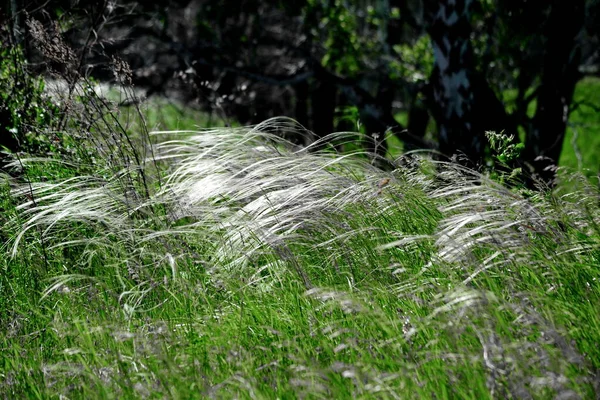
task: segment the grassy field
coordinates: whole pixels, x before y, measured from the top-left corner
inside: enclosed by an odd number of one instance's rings
[[[5,398],[439,398],[594,398],[600,394],[600,215],[598,186],[569,175],[568,180],[579,189],[564,196],[506,189],[493,180],[457,166],[416,157],[394,172],[379,171],[358,155],[340,155],[328,149],[298,149],[281,138],[281,134],[304,134],[303,129],[287,119],[273,119],[257,126],[143,134],[147,129],[192,129],[196,117],[178,116],[173,105],[161,105],[162,114],[150,109],[142,122],[136,112],[119,111],[122,125],[139,135],[130,141],[89,140],[84,150],[96,153],[90,159],[22,159],[29,183],[3,177],[0,200],[4,258],[0,258],[0,397]],[[592,157],[587,147],[580,145],[585,165]],[[336,135],[336,142],[354,139]],[[584,128],[574,142],[585,139]],[[574,157],[564,155],[567,165]]]
[[[569,121],[560,161],[560,165],[568,168],[573,171],[579,171],[589,177],[595,177],[600,171],[600,78],[590,78],[583,79],[576,87],[574,98],[574,109],[571,113]]]

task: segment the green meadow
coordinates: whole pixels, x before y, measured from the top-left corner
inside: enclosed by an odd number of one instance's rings
[[[600,197],[595,177],[599,164],[598,79],[578,86],[576,100],[586,100],[573,112],[561,162],[561,180],[569,184],[550,193],[503,186],[504,180],[433,159],[423,152],[404,159],[391,171],[377,170],[369,156],[358,151],[339,153],[325,143],[352,143],[357,135],[334,134],[307,148],[299,148],[283,138],[308,134],[301,126],[284,117],[249,127],[228,127],[220,120],[167,103],[148,103],[137,109],[122,107],[80,137],[64,135],[61,156],[18,155],[12,165],[22,173],[22,179],[2,176],[0,192],[2,251],[0,262],[0,398],[62,399],[197,398],[287,399],[380,398],[388,399],[595,398],[600,394]]]

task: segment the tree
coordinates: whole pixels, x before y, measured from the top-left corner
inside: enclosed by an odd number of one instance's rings
[[[432,41],[435,58],[435,66],[430,78],[430,107],[438,125],[439,150],[446,155],[460,153],[476,164],[481,164],[485,153],[485,130],[505,131],[519,140],[518,126],[525,132],[525,148],[520,162],[528,171],[528,183],[533,184],[536,179],[551,184],[554,176],[552,166],[558,163],[575,85],[581,77],[579,70],[582,61],[580,36],[584,25],[585,5],[583,0],[568,2],[558,0],[534,7],[523,1],[477,2],[473,0],[452,0],[440,1],[426,0],[425,7],[427,31]],[[488,30],[476,32],[485,38],[480,44],[480,51],[475,51],[472,18],[474,8]],[[498,95],[511,87],[519,91],[513,110],[510,114]],[[527,117],[527,110],[531,102],[537,102],[534,118]],[[485,65],[494,62],[506,68],[492,71]]]
[[[537,109],[526,134],[525,149],[522,161],[532,166],[533,172],[544,182],[551,183],[554,176],[552,166],[557,165],[561,152],[575,87],[581,76],[579,69],[582,57],[580,44],[577,38],[583,28],[585,4],[583,0],[572,0],[568,2],[555,0],[550,3],[549,15],[542,27],[544,47],[542,62],[539,74],[539,83],[537,87]]]
[[[305,0],[296,2],[191,0],[144,2],[130,0],[94,2],[94,7],[71,7],[69,1],[46,2],[31,0],[23,10],[45,22],[55,19],[68,28],[64,35],[77,52],[80,67],[100,79],[110,79],[110,70],[98,66],[118,52],[132,65],[134,83],[147,88],[149,94],[177,91],[200,103],[207,110],[249,124],[281,113],[296,118],[320,137],[337,129],[342,107],[356,109],[366,133],[375,139],[365,144],[384,157],[387,151],[384,135],[396,134],[408,148],[435,148],[447,156],[459,154],[472,165],[485,165],[488,148],[484,133],[489,130],[511,134],[526,144],[520,163],[527,174],[550,184],[554,175],[550,167],[558,162],[575,85],[582,76],[582,65],[590,72],[600,62],[596,54],[600,25],[597,0],[551,1],[533,6],[530,0]],[[430,117],[437,123],[436,144],[426,139]],[[408,115],[406,127],[399,122],[398,114]]]
[[[425,5],[427,31],[431,38],[435,60],[434,70],[430,77],[430,101],[432,110],[438,126],[439,149],[442,154],[451,155],[459,151],[469,160],[480,164],[485,146],[484,134],[479,123],[479,116],[476,109],[480,95],[480,88],[475,82],[477,73],[475,65],[473,48],[470,39],[472,32],[470,20],[470,8],[473,0],[448,0],[442,1],[426,0]]]

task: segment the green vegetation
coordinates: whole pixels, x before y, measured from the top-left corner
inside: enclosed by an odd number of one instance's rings
[[[589,177],[595,177],[600,167],[600,159],[598,153],[600,146],[600,117],[598,105],[600,105],[600,78],[586,77],[577,84],[575,88],[573,104],[570,108],[570,114],[560,159],[559,166],[564,167],[572,171],[577,171]],[[503,100],[508,106],[508,111],[513,111],[517,90],[509,90],[504,93]],[[527,107],[527,117],[532,118],[536,112],[537,101],[533,100]],[[525,141],[525,131],[521,128],[519,132],[521,140]]]
[[[3,45],[0,49],[0,151],[13,150],[18,146],[33,152],[46,152],[55,150],[54,140],[55,136],[48,128],[57,121],[52,119],[58,111],[56,106],[44,96],[44,83],[42,79],[33,77],[25,70],[22,51],[15,48],[5,48]]]
[[[0,178],[0,232],[3,255],[0,259],[0,397],[5,398],[474,398],[590,398],[598,395],[600,358],[600,214],[598,186],[585,175],[563,175],[573,192],[538,193],[520,187],[509,165],[522,149],[500,135],[488,135],[498,170],[483,175],[457,165],[433,161],[427,154],[400,157],[393,171],[381,171],[358,144],[365,139],[356,133],[335,133],[304,149],[284,139],[310,134],[289,118],[270,119],[256,126],[204,128],[226,123],[179,110],[177,106],[160,101],[142,103],[127,83],[127,68],[115,61],[123,92],[99,96],[92,81],[81,78],[66,91],[46,96],[39,80],[28,80],[6,103],[12,128],[28,127],[6,165],[12,174]],[[583,103],[572,115],[573,126],[581,122],[580,141],[593,117]],[[582,165],[594,168],[593,152],[581,142]],[[12,82],[8,70],[16,63],[2,64],[4,87]],[[575,98],[592,99],[593,90],[580,87]],[[564,165],[573,159],[565,145]],[[357,108],[339,118],[359,116]],[[24,101],[30,93],[37,101]]]
[[[339,154],[323,145],[299,150],[281,136],[306,133],[290,119],[273,119],[254,127],[202,129],[145,134],[147,127],[169,126],[176,117],[147,113],[145,119],[136,119],[123,107],[116,121],[97,126],[90,138],[58,158],[24,159],[24,179],[4,178],[1,197],[4,243],[0,284],[0,396],[10,398],[190,398],[197,397],[236,398],[423,398],[592,397],[600,392],[597,386],[600,363],[600,212],[597,187],[581,178],[578,192],[562,196],[502,187],[503,175],[487,177],[457,166],[414,156],[393,172],[381,172],[357,154]],[[322,140],[326,143],[343,143],[356,137],[340,134]],[[510,149],[498,149],[498,159],[502,161]],[[180,128],[192,128],[182,118]],[[116,146],[108,137],[120,138]]]
[[[568,168],[574,171],[579,171],[589,177],[594,177],[599,172],[600,166],[600,155],[598,151],[600,147],[600,78],[589,78],[582,79],[575,88],[573,111],[570,113],[569,122],[564,142],[560,160],[560,165]]]

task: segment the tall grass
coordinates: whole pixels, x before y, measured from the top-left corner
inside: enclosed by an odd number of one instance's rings
[[[13,216],[2,232],[8,237],[1,302],[12,311],[3,314],[0,392],[5,397],[133,398],[160,397],[274,398],[279,397],[335,398],[356,397],[397,398],[590,398],[598,395],[600,356],[600,213],[597,188],[581,179],[580,192],[564,195],[509,189],[482,174],[415,154],[388,173],[375,168],[368,154],[338,154],[324,143],[349,141],[354,135],[336,134],[306,148],[299,148],[282,137],[309,133],[292,121],[279,118],[250,127],[152,133],[154,145],[146,163],[160,172],[145,175],[147,190],[138,184],[123,185],[123,176],[116,168],[67,179],[13,184],[3,200]]]

